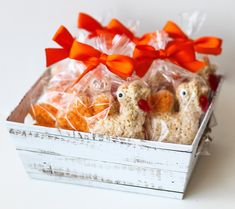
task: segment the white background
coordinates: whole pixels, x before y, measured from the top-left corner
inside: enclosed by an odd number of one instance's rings
[[[220,208],[235,208],[235,134],[234,130],[235,112],[235,37],[235,6],[232,0],[151,0],[132,1],[124,0],[99,0],[95,1],[83,0],[4,0],[0,0],[0,116],[1,122],[0,137],[0,209],[68,209],[79,208],[83,209],[90,208],[133,208],[137,209],[166,208],[191,208],[215,209]],[[86,12],[100,18],[104,13],[110,12],[124,22],[129,19],[137,19],[141,21],[141,31],[146,32],[161,28],[168,19],[179,20],[178,14],[183,11],[189,11],[194,9],[200,10],[207,13],[207,18],[199,35],[210,35],[219,36],[224,39],[223,55],[215,60],[220,64],[220,71],[226,74],[226,79],[217,105],[216,114],[219,124],[214,130],[213,134],[215,139],[210,149],[211,157],[201,157],[193,175],[187,191],[186,199],[182,201],[120,192],[69,185],[31,180],[27,176],[12,144],[4,126],[4,119],[43,71],[45,67],[44,47],[54,46],[50,40],[57,27],[62,23],[75,32],[76,20],[78,11]]]

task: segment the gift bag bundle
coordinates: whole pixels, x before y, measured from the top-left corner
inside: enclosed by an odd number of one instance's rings
[[[133,138],[183,144],[191,144],[198,130],[200,122],[208,108],[212,97],[218,86],[220,79],[215,65],[211,63],[210,56],[220,55],[222,50],[222,40],[216,37],[206,36],[193,39],[193,33],[198,30],[205,16],[195,13],[193,15],[183,14],[185,33],[174,21],[168,21],[163,28],[138,36],[133,32],[132,27],[128,27],[116,19],[111,19],[107,25],[103,25],[88,14],[80,13],[77,20],[78,34],[85,34],[86,38],[81,41],[79,36],[73,36],[65,26],[61,26],[56,32],[52,40],[60,46],[60,48],[46,48],[46,62],[51,71],[49,81],[45,85],[44,90],[38,101],[32,103],[29,114],[36,125],[112,136]]]

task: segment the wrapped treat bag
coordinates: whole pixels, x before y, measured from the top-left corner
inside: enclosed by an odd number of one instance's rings
[[[42,125],[51,127],[55,127],[72,130],[85,131],[85,132],[90,131],[90,126],[98,120],[104,119],[117,112],[119,107],[116,96],[114,96],[118,88],[126,79],[132,75],[134,68],[134,62],[132,58],[121,55],[110,55],[103,53],[92,47],[86,44],[80,43],[73,38],[66,28],[62,26],[59,29],[53,39],[53,40],[63,47],[61,48],[46,49],[47,60],[47,64],[50,65],[65,58],[69,58],[83,63],[82,67],[85,66],[84,72],[74,73],[71,79],[70,73],[68,70],[64,72],[59,70],[57,70],[48,86],[50,90],[46,92],[47,96],[43,95],[36,104],[33,104],[31,113],[37,125]],[[61,76],[61,72],[70,82],[57,82]],[[35,107],[42,106],[43,103],[43,111],[35,111]],[[50,113],[50,108],[44,108],[45,105],[55,108]],[[56,96],[52,97],[53,92]]]
[[[207,64],[197,73],[207,80],[208,84],[211,88],[212,91],[215,91],[219,83],[220,77],[216,75],[216,67],[213,63],[212,65],[208,55],[220,55],[222,51],[222,39],[218,38],[219,37],[206,36],[194,39],[191,38],[198,32],[205,19],[206,15],[204,13],[194,12],[190,14],[185,12],[181,14],[182,20],[182,24],[184,29],[186,33],[183,32],[178,25],[171,21],[167,22],[163,29],[168,35],[171,38],[175,41],[182,42],[191,42],[194,46],[195,51],[197,52],[197,56]]]
[[[64,103],[62,108],[60,107],[61,103],[60,101],[63,95],[67,95],[70,89],[77,78],[82,72],[84,69],[84,64],[71,60],[65,60],[56,64],[51,67],[51,71],[50,78],[47,78],[43,85],[45,86],[42,94],[38,101],[32,102],[30,113],[26,118],[25,122],[35,123],[37,125],[52,127],[56,127],[56,119],[58,111],[64,108]],[[30,120],[30,114],[32,118]]]
[[[134,57],[137,63],[136,71],[139,76],[148,83],[151,89],[151,94],[149,97],[149,102],[151,105],[151,111],[147,120],[146,126],[149,139],[159,141],[186,144],[191,144],[198,130],[201,116],[208,106],[208,89],[206,83],[203,78],[197,75],[196,72],[204,66],[203,62],[196,60],[194,49],[192,43],[167,42],[165,49],[156,50],[154,47],[145,45],[137,45],[134,51]]]
[[[72,43],[75,39],[62,25],[56,33],[52,39],[64,48],[58,49],[48,48],[46,49],[47,67],[51,66],[50,67],[50,77],[48,82],[45,82],[45,87],[41,97],[40,97],[38,101],[32,101],[32,105],[31,107],[30,114],[34,121],[28,120],[31,117],[26,117],[25,123],[30,121],[38,125],[53,127],[57,127],[57,113],[65,109],[64,103],[62,107],[60,102],[61,98],[66,97],[70,97],[69,92],[73,84],[82,73],[86,67],[83,63],[75,60],[68,59],[69,51]]]
[[[89,130],[85,118],[92,116],[92,111],[90,108],[90,102],[88,97],[84,95],[75,95],[70,93],[64,92],[49,91],[44,93],[40,99],[38,100],[36,104],[32,104],[30,113],[32,117],[35,121],[35,125],[45,126],[49,127],[60,128],[71,130],[76,130],[85,132]]]
[[[85,77],[78,83],[82,85],[71,85],[75,83],[71,81],[70,87],[65,91],[58,91],[46,90],[36,104],[33,104],[31,108],[31,114],[37,125],[60,128],[70,130],[75,130],[79,131],[88,132],[89,130],[89,126],[87,122],[92,116],[97,115],[102,112],[104,118],[110,108],[110,88],[107,89],[108,84],[107,80],[102,83],[97,84],[94,79],[89,81],[87,78],[89,75]],[[99,87],[99,85],[103,85],[103,87]],[[85,83],[84,80],[88,80]]]
[[[89,127],[89,131],[93,133],[103,134],[113,136],[137,138],[145,139],[145,130],[144,126],[146,115],[149,110],[148,104],[146,100],[149,93],[149,88],[144,82],[137,78],[130,79],[123,79],[131,76],[131,74],[122,75],[130,65],[127,61],[125,64],[123,59],[119,65],[115,60],[113,68],[107,63],[102,62],[98,66],[93,67],[91,71],[87,71],[77,83],[74,87],[77,92],[86,92],[86,94],[90,96],[92,103],[93,116],[86,118]],[[93,56],[94,49],[92,49],[89,54]],[[78,58],[77,54],[73,56]],[[108,57],[113,55],[104,55]],[[134,63],[131,62],[133,66],[134,68]],[[122,55],[120,58],[124,58]]]
[[[186,144],[191,144],[198,130],[201,117],[207,109],[209,104],[208,99],[208,87],[204,80],[196,74],[191,73],[171,63],[166,63],[156,62],[151,70],[156,71],[156,75],[165,80],[158,86],[153,86],[152,89],[150,98],[151,110],[147,123],[148,137],[152,140],[175,143]]]
[[[91,71],[93,72],[88,73],[81,78],[74,86],[72,90],[74,94],[81,94],[86,95],[89,100],[89,109],[91,114],[86,116],[86,120],[89,128],[90,129],[96,121],[104,119],[109,115],[113,114],[118,111],[118,104],[115,95],[116,90],[120,84],[124,82],[124,80],[116,76],[109,72],[109,71],[104,65],[100,64],[96,68]]]

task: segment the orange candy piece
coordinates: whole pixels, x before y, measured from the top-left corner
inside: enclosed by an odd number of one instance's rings
[[[98,96],[95,100],[93,104],[93,115],[95,115],[103,111],[109,107],[109,98],[108,100],[107,96],[103,95],[99,96]]]
[[[56,116],[58,111],[55,107],[49,104],[45,103],[40,103],[42,104],[35,104],[31,106],[30,113],[33,119],[36,121],[36,125],[44,126],[49,127],[55,127],[56,120]]]
[[[171,112],[173,108],[174,104],[174,94],[167,90],[159,90],[159,91],[151,95],[149,99],[151,101],[149,101],[152,107],[152,111],[155,113],[162,113]]]
[[[57,123],[57,127],[68,130],[75,130],[73,126],[71,125],[66,117],[66,114],[62,114],[58,117],[57,117],[56,121]]]
[[[49,127],[56,127],[69,130],[75,130],[85,132],[89,132],[89,126],[86,119],[87,118],[94,116],[100,113],[109,108],[110,104],[109,98],[105,95],[101,95],[97,96],[93,103],[91,101],[89,97],[82,95],[78,95],[68,106],[66,109],[60,107],[60,111],[52,105],[47,103],[33,104],[30,113],[35,121],[37,126],[38,125]],[[50,102],[54,103],[59,105],[62,95],[58,95],[50,98]],[[118,108],[114,100],[113,104],[108,114],[112,114]]]
[[[90,108],[90,102],[89,98],[84,96],[85,97],[79,97],[79,99],[76,99],[68,108],[68,110],[59,116],[57,118],[57,123],[58,127],[65,129],[74,130],[85,132],[88,132],[89,130],[88,125],[86,121],[85,117],[89,117],[92,116],[92,112]]]

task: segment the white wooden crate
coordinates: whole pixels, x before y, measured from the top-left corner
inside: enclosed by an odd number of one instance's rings
[[[41,94],[43,89],[43,85],[51,71],[47,70],[25,96],[19,104],[7,119],[7,125],[9,132],[12,136],[18,152],[29,175],[33,178],[61,182],[93,186],[154,195],[163,196],[182,199],[187,185],[194,167],[198,158],[196,154],[200,141],[210,118],[214,107],[217,94],[214,95],[211,103],[202,121],[198,132],[192,145],[183,145],[143,140],[114,137],[104,136],[95,134],[29,125],[23,123],[25,117],[28,112],[31,102],[36,100]]]

